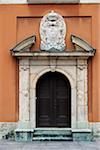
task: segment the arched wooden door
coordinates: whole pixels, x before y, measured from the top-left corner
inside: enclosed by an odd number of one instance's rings
[[[37,101],[36,102],[36,126],[39,127],[71,127],[71,87],[69,81],[63,74],[56,72],[49,72],[40,77],[40,78],[37,83],[36,90]]]

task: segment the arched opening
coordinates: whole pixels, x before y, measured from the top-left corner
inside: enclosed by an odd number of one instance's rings
[[[37,99],[36,104],[36,127],[66,127],[70,128],[71,126],[71,88],[69,80],[62,74],[58,72],[48,72],[41,76],[38,81],[36,87],[36,95]]]

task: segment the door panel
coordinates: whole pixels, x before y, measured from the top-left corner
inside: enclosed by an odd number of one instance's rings
[[[50,72],[48,73],[47,73],[40,78],[37,84],[36,93],[37,98],[36,109],[36,123],[37,127],[70,127],[71,125],[71,89],[70,84],[67,78],[63,75],[57,72],[54,73]]]

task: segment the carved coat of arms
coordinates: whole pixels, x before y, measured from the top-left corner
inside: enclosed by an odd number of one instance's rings
[[[54,51],[52,50],[62,51],[64,50],[66,46],[65,42],[66,30],[66,25],[62,16],[59,14],[53,11],[51,11],[51,12],[44,16],[41,21],[40,26],[40,34],[41,42],[40,46],[41,50],[50,51],[50,50]]]

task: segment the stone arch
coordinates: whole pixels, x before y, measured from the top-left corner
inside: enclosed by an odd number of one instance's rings
[[[74,80],[70,75],[69,73],[61,69],[58,69],[58,68],[54,71],[57,72],[58,72],[62,74],[67,78],[68,78],[69,81],[72,89],[73,87],[74,89],[75,85]],[[35,77],[33,83],[33,88],[36,88],[36,85],[39,78],[46,73],[51,71],[51,72],[53,71],[49,68],[44,70],[43,70],[38,73]]]

